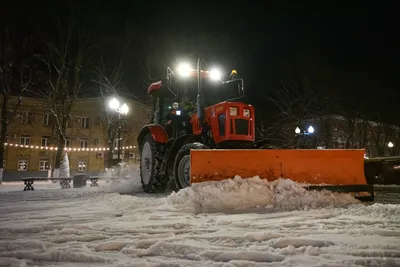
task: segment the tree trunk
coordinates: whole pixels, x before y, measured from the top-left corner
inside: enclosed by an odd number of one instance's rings
[[[348,119],[348,136],[346,140],[345,148],[348,149],[350,145],[350,143],[351,143],[354,136],[355,128],[355,118],[354,121]]]
[[[55,159],[54,168],[53,177],[59,177],[60,169],[62,154],[64,149],[65,141],[61,135],[59,138],[59,142],[58,142],[56,155]]]
[[[107,154],[107,168],[110,169],[112,168],[113,153],[113,149],[114,143],[112,140],[110,143],[109,141],[109,150]]]
[[[109,142],[108,144],[109,148],[109,151],[107,155],[107,165],[108,169],[112,168],[114,146],[115,146],[114,142],[116,138],[116,136],[117,130],[119,126],[119,123],[118,123],[114,126],[115,125],[111,122],[108,126],[107,134]]]
[[[5,145],[7,133],[7,118],[8,102],[9,100],[7,95],[4,95],[3,98],[2,108],[1,115],[1,124],[0,143],[0,183],[1,185],[3,178],[4,164],[4,159]]]

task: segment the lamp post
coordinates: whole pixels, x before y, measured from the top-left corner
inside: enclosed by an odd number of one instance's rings
[[[118,113],[118,163],[120,163],[121,141],[121,127],[120,123],[121,115],[127,115],[129,110],[129,108],[126,103],[124,103],[121,105],[120,101],[114,97],[114,98],[111,99],[109,103],[109,107],[114,111]]]
[[[311,124],[303,133],[299,127],[297,127],[295,128],[296,142],[296,146],[297,144],[297,140],[298,136],[303,136],[304,140],[304,145],[306,145],[306,136],[313,134],[315,130],[313,126]]]
[[[393,157],[395,153],[394,152],[394,144],[392,142],[388,142],[387,146],[388,146],[391,152],[391,153]]]

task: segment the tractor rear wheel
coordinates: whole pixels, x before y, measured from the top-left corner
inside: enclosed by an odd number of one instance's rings
[[[160,192],[164,192],[167,186],[168,180],[168,174],[160,175],[159,173],[164,154],[164,150],[163,146],[155,142],[150,134],[145,136],[144,141],[141,147],[140,168],[140,173],[142,186],[143,190],[147,193]]]
[[[175,181],[176,188],[179,190],[190,186],[191,185],[190,180],[190,150],[193,149],[208,149],[209,147],[201,143],[197,142],[193,143],[190,143],[185,145],[181,147],[177,154],[175,158],[173,172],[173,174]]]

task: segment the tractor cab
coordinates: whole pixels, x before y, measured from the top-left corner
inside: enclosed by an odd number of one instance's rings
[[[198,129],[202,127],[197,123],[199,110],[208,117],[218,104],[238,99],[244,96],[242,79],[235,79],[236,71],[232,71],[230,78],[232,79],[225,82],[221,82],[219,72],[215,70],[200,72],[202,93],[199,94],[198,72],[183,65],[178,68],[174,71],[168,68],[166,78],[150,85],[147,92],[153,99],[153,111],[150,123],[164,126],[168,134],[168,139],[175,138],[183,134],[189,134],[198,133]],[[225,127],[226,123],[222,123],[221,126]],[[221,116],[217,119],[221,120],[224,116]],[[222,107],[228,107],[224,103]],[[223,128],[220,132],[226,132]],[[199,100],[202,100],[199,107]],[[221,109],[217,107],[217,110],[221,111]],[[214,124],[210,122],[209,125]]]
[[[150,85],[147,92],[153,98],[152,109],[151,124],[159,125],[163,125],[166,130],[168,135],[168,139],[176,138],[179,134],[190,133],[191,128],[189,124],[190,122],[189,115],[187,111],[182,107],[182,102],[178,95],[174,93],[168,89],[166,80],[161,80]]]

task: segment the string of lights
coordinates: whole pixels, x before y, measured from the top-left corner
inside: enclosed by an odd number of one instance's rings
[[[22,148],[32,149],[47,150],[58,150],[58,147],[50,146],[52,147],[46,146],[40,146],[26,145],[9,143],[5,143],[4,146]],[[102,151],[108,151],[111,149],[109,148],[102,147],[90,148],[82,148],[78,147],[73,148],[69,147],[65,147],[64,150],[67,151],[78,151],[82,152],[86,151],[97,151],[95,152]],[[121,147],[121,150],[135,149],[137,147],[135,146],[123,146],[125,147]],[[116,146],[114,150],[118,150],[118,146],[117,148]]]

